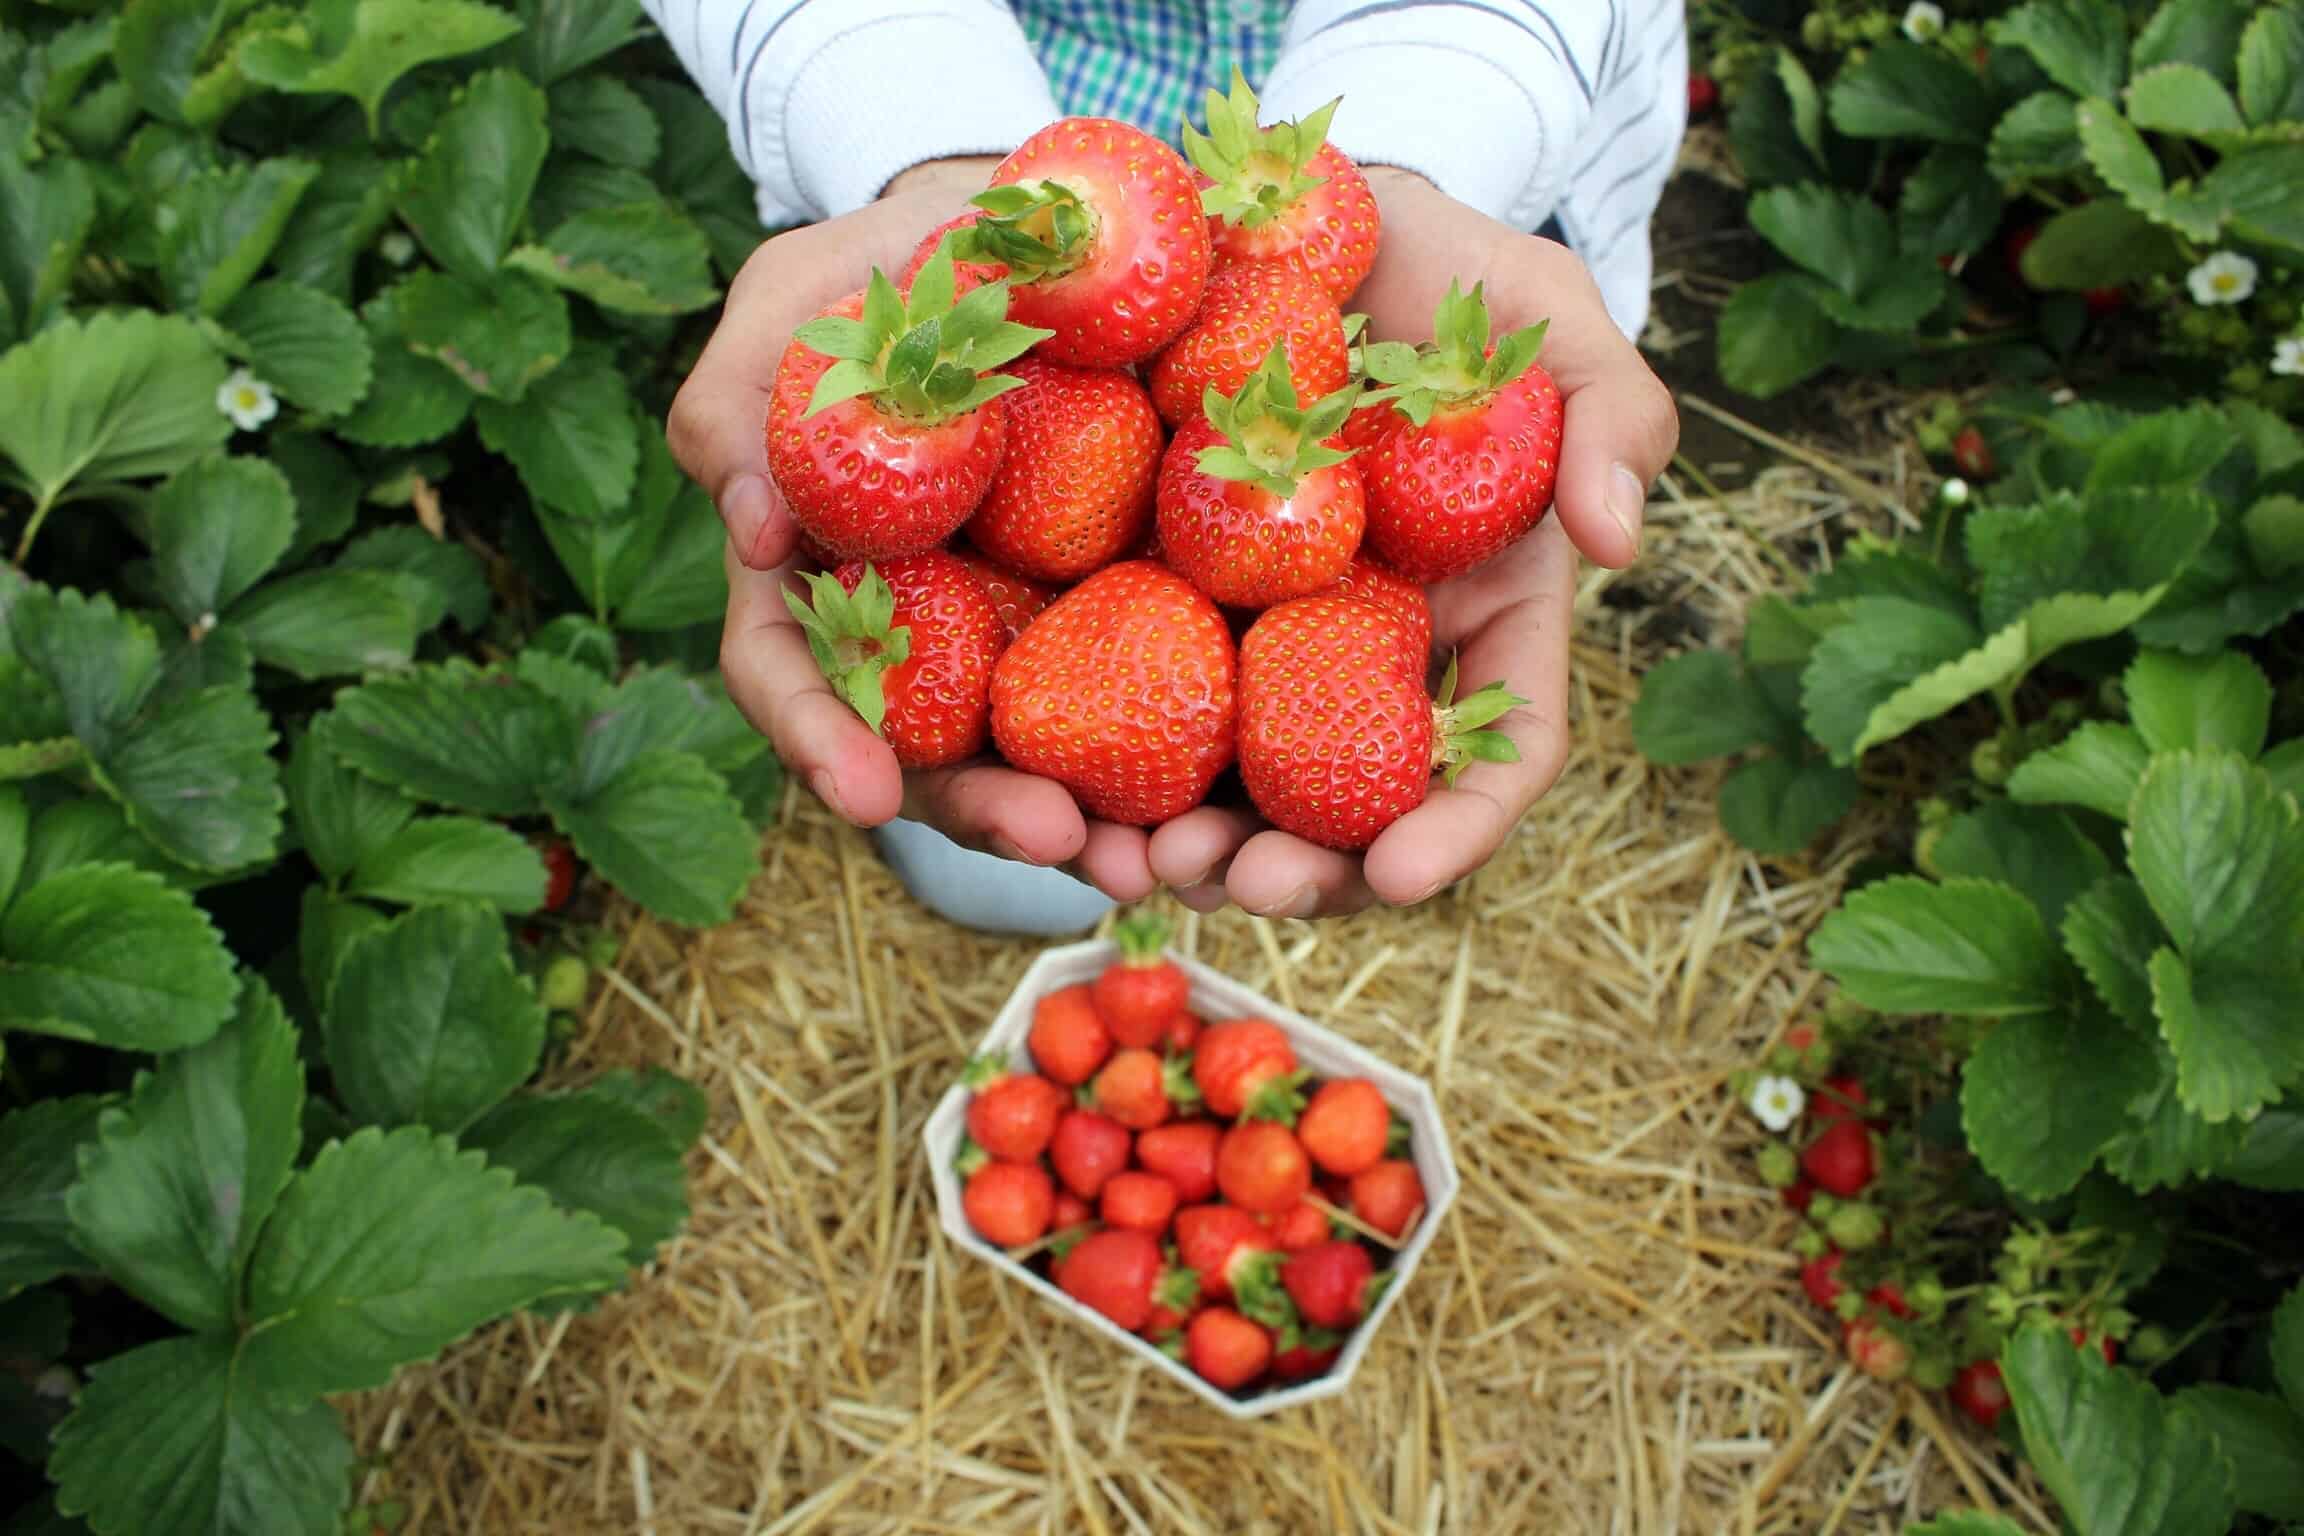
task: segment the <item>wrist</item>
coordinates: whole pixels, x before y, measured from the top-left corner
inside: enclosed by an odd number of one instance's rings
[[[928,160],[905,168],[890,178],[879,194],[884,199],[925,189],[946,191],[960,202],[983,188],[1004,157],[995,155],[967,155]]]

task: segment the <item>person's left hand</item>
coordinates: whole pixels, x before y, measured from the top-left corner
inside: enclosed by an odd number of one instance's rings
[[[1400,906],[1419,902],[1484,865],[1559,774],[1569,747],[1565,711],[1578,552],[1604,566],[1623,567],[1637,557],[1645,490],[1669,463],[1679,432],[1672,397],[1609,316],[1584,264],[1556,242],[1520,233],[1457,202],[1413,174],[1369,167],[1384,224],[1378,261],[1348,308],[1367,314],[1371,338],[1414,341],[1429,336],[1432,312],[1452,281],[1483,282],[1495,334],[1549,319],[1540,361],[1563,393],[1565,419],[1554,507],[1536,529],[1480,569],[1430,589],[1436,646],[1459,652],[1462,693],[1499,681],[1530,702],[1495,723],[1519,747],[1518,763],[1476,762],[1381,834],[1363,855],[1333,852],[1268,826],[1251,812],[1204,806],[1158,828],[1148,848],[1152,873],[1195,910],[1212,911],[1230,902],[1265,916],[1307,917],[1352,912],[1376,901]]]

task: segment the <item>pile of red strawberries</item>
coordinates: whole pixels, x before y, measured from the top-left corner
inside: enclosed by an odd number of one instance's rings
[[[1424,587],[1469,571],[1528,533],[1550,509],[1563,416],[1558,389],[1536,362],[1541,324],[1490,341],[1483,291],[1450,289],[1424,345],[1359,339],[1360,317],[1343,313],[1378,254],[1379,212],[1364,175],[1324,138],[1334,104],[1300,122],[1259,127],[1255,97],[1237,79],[1230,99],[1210,93],[1207,134],[1184,131],[1192,162],[1147,134],[1109,119],[1066,119],[1036,134],[1000,165],[969,209],[929,232],[895,279],[875,268],[866,287],[799,328],[781,361],[766,421],[767,460],[812,558],[830,569],[787,596],[828,679],[910,768],[950,765],[993,748],[1013,766],[1064,783],[1093,817],[1154,826],[1200,804],[1230,765],[1267,821],[1327,847],[1359,848],[1424,799],[1434,771],[1516,754],[1508,737],[1484,727],[1521,702],[1499,683],[1457,700],[1451,666],[1436,699],[1426,691],[1434,626]]]
[[[966,1140],[959,1158],[965,1214],[978,1234],[1041,1267],[1070,1296],[1165,1349],[1213,1384],[1237,1393],[1326,1371],[1389,1280],[1388,1258],[1422,1213],[1426,1194],[1407,1152],[1408,1131],[1367,1078],[1311,1079],[1278,1026],[1254,1017],[1205,1022],[1190,1011],[1186,975],[1162,954],[1168,926],[1156,917],[1129,917],[1116,926],[1123,955],[1093,981],[1039,998],[1028,1040],[1030,1069],[993,1057],[970,1064]]]

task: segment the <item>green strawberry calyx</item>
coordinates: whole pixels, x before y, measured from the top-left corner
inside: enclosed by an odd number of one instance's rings
[[[1306,174],[1326,139],[1328,127],[1341,99],[1331,101],[1300,120],[1260,127],[1258,101],[1241,72],[1235,67],[1229,98],[1211,89],[1206,96],[1207,132],[1197,131],[1188,120],[1182,126],[1182,143],[1188,158],[1213,184],[1202,192],[1203,211],[1236,227],[1254,229],[1281,216],[1328,178]]]
[[[964,260],[1003,263],[1018,282],[1052,279],[1078,268],[1087,258],[1095,242],[1097,223],[1093,210],[1070,188],[1050,180],[1027,180],[992,187],[970,199],[985,214],[968,225],[947,232],[939,246]]]
[[[1302,477],[1347,460],[1357,450],[1332,448],[1327,445],[1361,399],[1361,385],[1351,384],[1307,406],[1301,405],[1288,369],[1284,342],[1276,342],[1264,360],[1234,395],[1227,397],[1210,385],[1203,393],[1203,413],[1226,441],[1201,450],[1194,461],[1201,472],[1214,477],[1253,484],[1284,499],[1294,495]]]
[[[1483,401],[1530,370],[1539,354],[1549,321],[1508,332],[1489,351],[1490,319],[1481,282],[1466,293],[1454,281],[1434,312],[1433,341],[1415,347],[1399,342],[1368,342],[1360,348],[1362,371],[1378,385],[1361,403],[1388,401],[1416,426],[1423,426],[1438,407]]]
[[[854,594],[847,591],[832,573],[804,573],[808,599],[786,588],[784,600],[806,634],[811,650],[829,685],[878,734],[886,717],[882,674],[910,658],[910,627],[893,625],[894,595],[884,577],[868,564]]]
[[[1451,786],[1472,761],[1519,762],[1519,748],[1506,733],[1484,728],[1529,700],[1512,693],[1503,683],[1494,683],[1457,700],[1458,660],[1452,656],[1433,704],[1434,718],[1433,768],[1444,773],[1445,782]]]
[[[1122,965],[1149,967],[1161,962],[1172,930],[1169,921],[1158,913],[1140,912],[1116,920],[1111,935],[1119,949]]]
[[[908,297],[877,267],[872,272],[859,318],[824,314],[797,328],[794,340],[835,360],[819,379],[803,418],[846,400],[867,397],[882,410],[925,426],[956,419],[1024,382],[996,371],[1054,332],[1007,321],[1008,287],[1004,282],[987,283],[957,298],[953,256],[942,247],[916,275]]]

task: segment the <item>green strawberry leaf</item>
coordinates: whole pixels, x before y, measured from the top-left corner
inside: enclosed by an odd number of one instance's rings
[[[2168,652],[2144,651],[2131,663],[2122,683],[2136,731],[2151,752],[2172,752],[2190,748],[2225,748],[2252,759],[2262,750],[2269,725],[2274,690],[2257,665],[2234,651],[2197,658]]]
[[[2293,199],[2293,189],[2304,175],[2304,144],[2284,141],[2229,154],[2201,180],[2197,198],[2216,214],[2228,220],[2232,232],[2243,239],[2276,248],[2290,258],[2304,255],[2304,211]],[[2297,132],[2290,124],[2288,135]]]
[[[1896,256],[1896,233],[1887,213],[1870,199],[1817,184],[1772,188],[1754,195],[1748,211],[1752,225],[1785,257],[1852,299],[1864,295],[1883,276]]]
[[[2070,1191],[2095,1161],[2100,1150],[2129,1124],[2129,1103],[2157,1082],[2157,1059],[2150,1041],[2098,1009],[2080,1006],[1999,1020],[1982,1038],[1963,1067],[1961,1103],[1965,1134],[1987,1172],[2012,1192],[2030,1199],[2049,1199]]]
[[[717,302],[720,294],[711,272],[709,247],[701,230],[673,205],[653,200],[578,213],[553,229],[539,245],[522,246],[509,254],[506,264],[585,297],[604,308],[632,313],[668,315],[692,312]]]
[[[212,1039],[164,1058],[140,1078],[128,1103],[103,1115],[99,1140],[82,1158],[81,1177],[66,1199],[76,1245],[130,1292],[194,1332],[225,1332],[235,1327],[239,1276],[300,1151],[304,1084],[295,1031],[268,986],[247,976],[236,1013]]]
[[[2131,69],[2139,74],[2165,64],[2180,63],[2196,66],[2224,84],[2232,83],[2235,58],[2248,17],[2249,0],[2162,0],[2138,35],[2131,51]]]
[[[2201,1422],[2219,1446],[2231,1469],[2233,1500],[2242,1511],[2282,1520],[2304,1520],[2304,1424],[2304,1414],[2272,1394],[2212,1383],[2188,1386],[2173,1394],[2171,1402]]]
[[[583,349],[536,384],[518,408],[484,399],[476,412],[482,440],[493,451],[510,459],[535,502],[579,518],[607,518],[624,506],[633,493],[640,453],[634,408],[623,376],[606,354]]]
[[[2304,738],[2297,738],[2272,749],[2264,755],[2257,765],[2270,781],[2276,792],[2288,795],[2304,803]]]
[[[521,22],[521,33],[504,46],[512,62],[531,79],[547,84],[558,82],[631,42],[640,35],[641,7],[633,0],[517,0],[513,7]]]
[[[1906,1528],[1906,1536],[2029,1536],[2024,1529],[1997,1515],[1965,1511],[1938,1516],[1924,1523]]]
[[[678,629],[714,621],[725,611],[724,527],[707,494],[679,470],[660,431],[638,430],[639,460],[632,500],[622,516],[579,519],[539,506],[539,522],[568,574],[592,612],[612,618],[619,629],[644,631]]]
[[[2165,591],[2166,582],[2204,546],[2215,524],[2216,506],[2203,491],[2165,492],[2142,488],[2096,491],[2080,499],[2063,492],[2031,505],[1995,505],[1976,509],[1966,521],[1965,540],[1970,564],[1978,572],[1980,605],[1985,628],[1996,631],[2041,614],[2052,600],[2067,593],[2116,598]]]
[[[2042,1012],[2060,1007],[2072,996],[2075,977],[2033,904],[2016,889],[1987,880],[1957,879],[1938,884],[1909,876],[1877,881],[1854,892],[1820,924],[1809,945],[1812,960],[1862,1005],[1882,1012],[1997,1016]]]
[[[273,269],[280,279],[318,291],[347,304],[351,303],[353,271],[357,259],[389,220],[400,191],[398,179],[403,162],[387,161],[365,147],[329,148],[318,153],[322,173],[300,200],[273,253]]]
[[[2078,292],[2130,283],[2153,275],[2180,271],[2184,264],[2182,248],[2173,235],[2118,199],[2101,198],[2061,211],[2047,220],[2019,258],[2022,277],[2033,288],[2057,292]]]
[[[0,399],[41,402],[40,411],[0,411],[0,454],[10,460],[37,509],[50,506],[75,484],[133,480],[170,474],[224,442],[233,428],[216,404],[226,365],[191,321],[142,309],[60,318],[34,338],[0,354]]]
[[[2304,120],[2304,13],[2292,6],[2267,6],[2257,11],[2242,34],[2237,61],[2238,96],[2247,122],[2257,125]]]
[[[248,1305],[252,1320],[245,1360],[247,1379],[292,1392],[338,1392],[381,1387],[397,1366],[431,1356],[487,1321],[547,1297],[593,1294],[619,1284],[626,1272],[623,1236],[591,1215],[561,1211],[541,1189],[524,1186],[444,1136],[408,1126],[389,1133],[370,1127],[323,1149],[289,1185],[249,1269]],[[366,1213],[360,1222],[346,1223],[348,1209]]]
[[[400,77],[425,64],[473,53],[499,42],[521,29],[519,22],[483,0],[353,0],[310,10],[302,16],[258,32],[239,47],[239,66],[252,78],[275,89],[295,93],[345,94],[360,103],[373,137],[382,99]]]
[[[2164,948],[2153,955],[2149,969],[2163,1035],[2178,1061],[2178,1088],[2186,1107],[2211,1123],[2250,1117],[2304,1077],[2304,1044],[2295,1028],[2297,998],[2304,993],[2304,969],[2292,954],[2268,956],[2262,964],[2236,959],[2202,962]]]
[[[2092,450],[2085,489],[2091,497],[2133,495],[2145,488],[2192,489],[2244,444],[2242,436],[2226,413],[2209,406],[2196,406],[2185,409],[2159,412],[2121,426]],[[2141,534],[2148,525],[2139,513],[2131,532]]]
[[[351,942],[333,976],[324,1025],[327,1058],[341,1103],[359,1120],[378,1125],[423,1124],[450,1133],[460,1130],[510,1093],[536,1069],[544,1038],[545,1010],[513,967],[503,923],[494,913],[475,904],[423,906]]]
[[[76,160],[55,156],[33,165],[0,152],[0,293],[7,301],[0,310],[12,308],[18,328],[26,335],[36,334],[48,323],[65,297],[96,215],[95,191],[85,168]]]
[[[300,905],[301,922],[298,931],[297,973],[312,1008],[325,1011],[345,957],[359,941],[389,925],[389,918],[378,909],[361,902],[332,897],[320,886],[307,887]]]
[[[650,752],[690,752],[714,770],[724,771],[751,759],[762,746],[762,739],[734,708],[724,690],[705,678],[689,678],[674,669],[658,667],[634,671],[586,719],[581,729],[582,744],[571,792],[580,798],[599,793],[623,775],[634,761]]]
[[[2178,1063],[2163,1041],[2153,1041],[2158,1075],[2157,1086],[2128,1105],[2129,1124],[2106,1144],[2101,1155],[2106,1170],[2140,1193],[2178,1187],[2200,1177],[2211,1175],[2240,1181],[2235,1166],[2249,1135],[2251,1126],[2236,1119],[2214,1124],[2185,1106],[2180,1092]]]
[[[639,196],[665,195],[685,208],[704,231],[711,246],[716,267],[723,279],[731,279],[761,242],[756,193],[750,178],[734,159],[725,125],[705,98],[684,81],[640,77],[630,82],[652,109],[663,130],[660,149]],[[632,201],[633,197],[619,197],[610,201]]]
[[[2291,1290],[2274,1312],[2271,1355],[2275,1376],[2288,1403],[2304,1413],[2304,1284]]]
[[[232,1335],[202,1334],[167,1339],[110,1358],[93,1368],[71,1414],[57,1432],[51,1466],[60,1510],[85,1518],[98,1536],[222,1536],[223,1532],[250,1530],[250,1511],[262,1511],[263,1530],[298,1536],[327,1536],[340,1530],[355,1458],[335,1410],[310,1395],[267,1390],[251,1379]]]
[[[2111,873],[2109,860],[2068,815],[2052,809],[2024,809],[2009,801],[1993,799],[1945,822],[1932,850],[1935,869],[1943,876],[1995,880],[2025,893],[2051,928],[2059,927],[2071,902]]]
[[[2148,963],[2151,953],[2163,944],[2166,937],[2141,888],[2134,880],[2123,875],[2106,878],[2067,903],[2061,927],[2065,948],[2104,1002],[2134,1029],[2149,1032],[2156,1026]]]
[[[2059,91],[2042,91],[2027,97],[2008,110],[1994,128],[1987,150],[1986,173],[1998,182],[2061,178],[2079,171],[2086,161],[2079,141],[2075,99]]]
[[[1894,38],[1875,44],[1861,62],[1842,70],[1828,94],[1831,124],[1848,137],[1863,139],[1918,139],[1930,142],[1983,147],[1993,125],[1995,102],[1979,77],[1947,50]]]
[[[2108,97],[2117,92],[2127,75],[2127,31],[2124,18],[2111,0],[2031,0],[1988,26],[1993,43],[2023,49],[2052,81],[2078,97]]]
[[[2195,652],[2211,652],[2240,637],[2266,634],[2304,607],[2304,586],[2289,573],[2265,570],[2255,562],[2243,529],[2228,517],[2216,530],[2198,556],[2176,576],[2162,602],[2135,624],[2136,638],[2145,645]]]
[[[362,859],[348,883],[352,894],[408,905],[474,901],[513,915],[533,912],[543,904],[547,875],[540,855],[528,841],[499,823],[458,816],[430,816],[408,823]]]
[[[67,1192],[77,1180],[80,1151],[95,1141],[101,1115],[115,1100],[110,1096],[92,1094],[39,1100],[0,1117],[0,1299],[63,1274],[85,1272],[93,1267],[73,1242],[65,1203]]]
[[[620,1089],[586,1088],[565,1094],[519,1094],[496,1107],[461,1136],[459,1144],[483,1152],[493,1165],[510,1170],[523,1184],[541,1188],[562,1208],[592,1214],[623,1235],[625,1263],[637,1267],[651,1262],[659,1246],[677,1234],[688,1214],[684,1160],[687,1144],[658,1119],[625,1100]]]
[[[375,297],[362,310],[362,320],[371,342],[373,372],[370,387],[362,403],[332,426],[336,435],[365,446],[399,448],[431,442],[457,429],[471,410],[475,396],[459,376],[446,367],[410,349],[393,290]]]
[[[230,957],[219,935],[188,894],[151,873],[117,864],[89,864],[60,870],[17,894],[0,919],[0,1027],[87,1041],[115,1049],[172,1050],[204,1041],[229,1016],[237,989]]]
[[[400,676],[378,678],[338,694],[334,708],[314,722],[318,741],[364,773],[418,799],[486,816],[508,818],[535,814],[541,807],[539,789],[566,776],[577,750],[576,723],[570,711],[544,689],[499,670],[484,671],[458,659]]]
[[[2002,221],[2005,201],[1996,178],[1989,172],[1984,155],[1966,147],[1940,146],[1930,151],[1909,176],[1898,201],[1898,242],[1904,253],[1933,259],[1941,255],[1974,253],[1989,241]],[[1993,143],[2001,142],[1996,128]]]
[[[2128,844],[2133,871],[2179,951],[2194,961],[2250,963],[2265,957],[2297,957],[2295,935],[2304,924],[2304,830],[2296,804],[2276,792],[2263,774],[2234,753],[2212,750],[2162,752],[2147,767],[2133,804]],[[2304,1052],[2304,1033],[2297,1034],[2296,1049]]]
[[[325,416],[346,413],[368,393],[371,376],[371,349],[368,335],[355,315],[339,301],[319,291],[289,282],[265,281],[245,289],[222,313],[222,323],[230,339],[227,348],[289,401]]]
[[[471,548],[450,539],[437,537],[413,524],[396,524],[376,529],[347,544],[337,556],[334,568],[382,572],[398,577],[402,595],[416,607],[419,631],[428,631],[449,617],[470,632],[484,624],[493,597],[484,570]]]
[[[212,627],[216,616],[266,575],[283,558],[294,538],[297,511],[287,477],[265,459],[216,454],[181,469],[150,497],[145,513],[148,541],[152,547],[154,578],[160,599],[184,625]]]
[[[1778,721],[1734,654],[1704,649],[1668,659],[1649,669],[1631,715],[1635,741],[1643,755],[1653,762],[1670,765],[1687,764],[1736,753],[1751,747],[1779,742]]]
[[[437,263],[469,283],[486,286],[518,232],[548,145],[546,98],[541,90],[509,71],[493,70],[472,77],[459,92],[407,176],[400,200],[400,212]],[[500,17],[493,7],[474,6]]]
[[[96,756],[92,776],[97,784],[123,806],[132,825],[176,862],[213,873],[245,870],[272,857],[279,838],[283,801],[277,765],[269,754],[275,739],[270,720],[244,682],[161,694],[129,724],[118,744]]]
[[[2240,134],[2245,130],[2239,109],[2224,86],[2208,72],[2190,63],[2170,62],[2140,72],[2128,85],[2123,96],[2130,122],[2144,131],[2201,139]]]
[[[549,139],[553,145],[579,151],[606,163],[644,171],[655,161],[661,147],[660,130],[654,113],[631,86],[611,76],[594,74],[565,79],[551,85],[547,93]]]
[[[177,309],[207,316],[218,316],[248,284],[280,239],[300,198],[320,172],[317,162],[290,158],[275,158],[202,173],[170,190],[161,208],[161,268],[171,301]]]
[[[696,757],[684,752],[654,752],[632,759],[615,778],[588,796],[555,789],[545,797],[555,822],[571,840],[580,856],[621,892],[665,921],[702,927],[726,921],[759,866],[758,840],[723,779]]]
[[[404,666],[411,658],[418,636],[418,613],[399,579],[386,572],[318,567],[272,581],[233,607],[228,620],[259,661],[308,680]]]
[[[1764,856],[1791,856],[1804,850],[1854,806],[1859,785],[1854,770],[1833,765],[1817,753],[1803,752],[1795,757],[1771,752],[1740,765],[1725,778],[1718,793],[1718,811],[1723,829],[1740,845]]]
[[[1902,598],[1861,598],[1850,604],[1848,621],[1820,640],[1802,673],[1802,701],[1809,732],[1839,763],[1850,763],[1876,741],[1890,739],[1880,725],[1884,711],[1917,685],[1935,681],[1941,670],[1971,654],[1981,638],[1974,626],[1953,613]],[[1955,698],[1917,718],[1924,719],[1959,701]]]
[[[685,1150],[701,1136],[709,1119],[709,1104],[703,1092],[692,1083],[663,1069],[651,1067],[640,1070],[616,1069],[602,1074],[586,1086],[585,1095],[595,1101],[612,1101],[641,1112]]]
[[[446,367],[475,393],[490,401],[519,402],[539,380],[552,374],[568,356],[572,345],[571,320],[566,302],[554,289],[512,272],[476,283],[429,270],[416,273],[391,291],[405,347]]]
[[[0,784],[0,913],[4,913],[30,857],[31,827],[32,819],[22,792],[12,785]]]
[[[1720,314],[1716,339],[1717,363],[1722,379],[1732,388],[1757,398],[1769,398],[1808,379],[1832,364],[1840,333],[1820,302],[1823,287],[1800,273],[1778,273],[1741,284]]]
[[[2010,775],[2006,789],[2011,798],[2023,804],[2080,806],[2125,823],[2138,784],[2151,756],[2141,737],[2129,726],[2096,720],[2081,725],[2062,741],[2025,758]]]
[[[285,780],[289,803],[303,848],[329,882],[340,882],[360,863],[392,841],[415,816],[417,807],[413,801],[357,771],[308,732],[298,738],[290,752]]]
[[[2304,1112],[2271,1109],[2244,1125],[2233,1124],[2243,1137],[2238,1148],[2222,1166],[2223,1176],[2246,1188],[2281,1193],[2304,1193]]]

